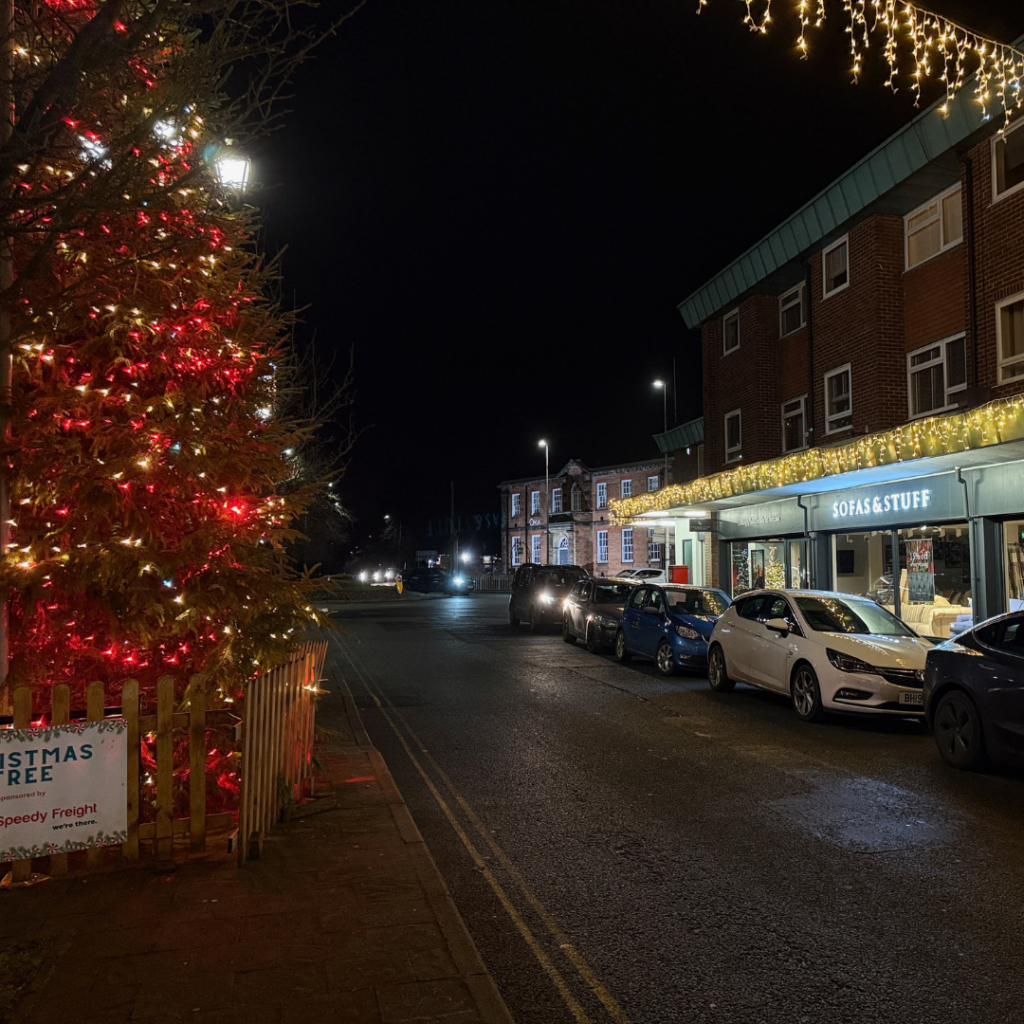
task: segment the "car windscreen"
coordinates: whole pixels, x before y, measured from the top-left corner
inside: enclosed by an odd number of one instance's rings
[[[629,585],[623,584],[599,584],[595,589],[593,603],[600,604],[616,604],[625,603],[626,599],[633,588]]]
[[[829,597],[796,597],[796,603],[810,627],[815,631],[839,633],[902,636],[914,636],[913,631],[900,620],[876,604],[864,601],[844,601]]]
[[[545,568],[536,572],[535,579],[538,585],[559,588],[572,586],[584,575],[579,572],[572,572],[564,570],[550,569]]]
[[[701,616],[721,616],[729,606],[727,599],[722,595],[714,591],[706,590],[694,590],[692,591],[666,591],[666,595],[669,601],[670,609],[677,614],[685,614]]]

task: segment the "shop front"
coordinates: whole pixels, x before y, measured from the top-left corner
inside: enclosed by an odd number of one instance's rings
[[[924,635],[947,637],[979,619],[1024,605],[1024,461],[1006,461],[990,465],[958,467],[932,474],[879,481],[880,472],[851,473],[818,482],[819,486],[845,484],[862,478],[864,483],[758,502],[758,492],[743,496],[743,504],[717,508],[720,582],[733,596],[760,587],[826,589],[869,596],[895,613]]]

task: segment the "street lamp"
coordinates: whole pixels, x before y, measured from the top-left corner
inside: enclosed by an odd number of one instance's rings
[[[548,564],[550,560],[550,526],[549,522],[550,510],[549,479],[549,443],[545,440],[541,440],[538,446],[543,446],[545,450],[545,542],[545,564]]]
[[[244,150],[231,139],[225,139],[223,144],[217,147],[209,161],[214,171],[217,181],[221,188],[240,193],[246,189],[251,168],[251,162]]]
[[[663,399],[664,434],[667,435],[667,395],[668,387],[667,383],[659,379],[653,382],[653,387],[662,389]],[[668,450],[666,446],[664,450],[665,460],[665,465],[664,486],[668,486]],[[667,436],[664,442],[667,444]]]

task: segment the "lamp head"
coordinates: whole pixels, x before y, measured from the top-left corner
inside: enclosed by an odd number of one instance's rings
[[[653,386],[657,388],[661,388],[665,387],[665,382],[659,379],[653,382]]]

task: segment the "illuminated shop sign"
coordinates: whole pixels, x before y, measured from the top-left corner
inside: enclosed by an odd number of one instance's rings
[[[898,491],[882,495],[832,502],[831,513],[833,519],[844,519],[852,517],[928,509],[932,502],[932,489],[921,489],[909,491]]]

